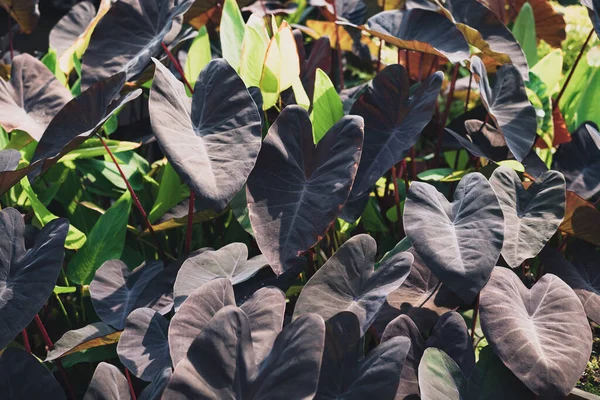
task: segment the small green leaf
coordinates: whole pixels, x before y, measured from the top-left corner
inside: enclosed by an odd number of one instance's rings
[[[74,68],[77,74],[77,79],[71,88],[71,92],[74,96],[78,96],[81,92],[81,71],[82,69],[81,62],[75,53],[74,52],[73,57]]]
[[[239,73],[247,87],[256,86],[260,85],[261,76],[266,53],[269,43],[269,38],[264,19],[253,14],[250,16],[246,25],[246,30],[242,45]]]
[[[50,48],[47,54],[41,59],[42,63],[46,66],[65,87],[68,87],[67,81],[67,77],[61,69],[59,65],[56,50]]]
[[[120,258],[123,251],[124,246],[128,220],[132,202],[130,194],[127,190],[104,214],[100,216],[88,236],[88,241],[75,255],[68,264],[67,275],[71,282],[83,285],[89,284],[92,280],[97,269],[106,261]]]
[[[435,169],[430,169],[422,172],[417,175],[420,180],[425,181],[440,181],[454,172],[451,168],[433,168]]]
[[[313,125],[313,138],[316,145],[320,140],[335,123],[344,116],[343,105],[339,96],[333,84],[326,73],[322,69],[317,69],[316,73],[313,100],[313,109],[310,116],[311,121]]]
[[[535,21],[532,7],[527,1],[522,7],[513,26],[512,32],[525,53],[526,59],[529,66],[534,66],[537,62],[537,47],[536,36]]]
[[[577,108],[575,118],[575,126],[579,126],[586,121],[591,121],[597,124],[600,124],[600,114],[598,111],[598,96],[600,92],[600,68],[594,68],[588,77],[587,83],[580,98],[579,106]]]
[[[205,26],[199,29],[198,34],[194,39],[189,49],[184,69],[184,73],[187,80],[193,87],[201,71],[211,60],[211,53],[209,37]],[[192,93],[188,93],[189,96]]]
[[[242,50],[242,44],[246,30],[244,21],[236,0],[225,0],[222,13],[220,27],[220,36],[222,52],[223,56],[236,71],[239,71],[240,67],[240,58]]]
[[[73,293],[76,291],[76,287],[69,287],[59,286],[55,286],[54,291],[54,293],[58,295],[59,294]]]
[[[181,193],[181,183],[178,175],[173,168],[170,163],[167,162],[164,167],[158,193],[153,206],[149,214],[149,221],[153,223],[182,200]]]
[[[550,97],[559,90],[559,81],[560,81],[563,64],[563,54],[561,49],[555,49],[540,60],[530,70],[535,74],[543,81],[547,88],[545,95]]]
[[[43,227],[47,224],[58,217],[50,212],[38,198],[38,197],[31,186],[27,177],[21,179],[21,186],[26,194],[30,202],[35,215]],[[74,226],[70,223],[69,229],[65,243],[65,247],[68,249],[78,249],[82,247],[86,241],[86,236]]]
[[[91,138],[84,142],[77,148],[71,151],[58,161],[62,163],[78,159],[94,158],[106,154],[106,151],[99,139]],[[113,154],[130,151],[140,147],[141,143],[114,140],[106,140],[107,145]]]

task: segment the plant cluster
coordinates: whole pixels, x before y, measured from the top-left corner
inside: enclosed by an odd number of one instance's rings
[[[565,399],[578,384],[590,391],[598,372],[596,348],[600,318],[600,135],[598,128],[600,0],[581,1],[589,14],[588,31],[563,74],[563,50],[568,24],[547,0],[405,0],[289,0],[129,0],[78,1],[49,32],[50,51],[40,58],[15,49],[15,37],[33,33],[40,18],[37,0],[0,0],[10,24],[0,45],[0,204],[0,397],[10,399],[414,399]]]

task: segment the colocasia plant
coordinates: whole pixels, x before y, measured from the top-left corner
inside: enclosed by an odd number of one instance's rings
[[[600,125],[599,0],[566,6],[544,0],[382,0],[118,0],[76,1],[0,0],[0,357],[0,398],[11,400],[299,399],[472,400],[595,398],[600,392]]]

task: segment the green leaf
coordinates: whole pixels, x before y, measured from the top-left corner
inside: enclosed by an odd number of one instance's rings
[[[242,189],[233,197],[230,203],[231,208],[233,213],[235,217],[238,222],[247,233],[254,237],[254,233],[252,229],[247,205],[246,190],[246,185],[244,185]]]
[[[56,50],[50,48],[47,54],[41,59],[42,63],[46,66],[65,87],[68,87],[67,78],[63,71],[61,69],[59,65]]]
[[[94,183],[101,177],[108,181],[113,186],[122,190],[128,190],[118,170],[112,161],[105,161],[93,159],[86,159],[79,162],[78,163],[79,168],[82,173],[86,174],[86,178],[90,179]],[[138,172],[137,167],[134,163],[119,163],[120,167],[133,189],[137,190],[141,189],[143,184],[142,179],[142,175]]]
[[[239,73],[247,87],[255,86],[259,86],[267,49],[269,44],[269,38],[264,19],[253,14],[250,16],[246,25],[246,30],[242,45],[240,63]]]
[[[363,214],[361,218],[361,221],[365,229],[366,230],[372,232],[387,232],[388,229],[382,216],[379,208],[374,198],[369,198],[367,205]]]
[[[32,208],[36,217],[43,227],[51,221],[58,218],[58,217],[50,212],[38,198],[38,197],[31,186],[27,177],[23,177],[20,182],[24,192],[29,200]],[[65,243],[65,247],[68,249],[78,249],[82,247],[86,241],[86,236],[74,226],[70,223],[69,229]]]
[[[164,167],[158,193],[153,206],[149,214],[149,221],[153,223],[182,200],[181,193],[181,183],[178,175],[173,168],[170,163],[167,162]]]
[[[75,255],[68,264],[67,275],[71,282],[83,285],[89,284],[92,280],[97,269],[106,261],[120,258],[123,251],[124,246],[128,220],[132,202],[130,194],[127,190],[104,214],[100,216],[88,236],[88,241]]]
[[[94,158],[106,154],[106,151],[100,140],[96,138],[91,138],[84,142],[77,148],[71,151],[58,161],[62,163],[78,159]],[[130,151],[140,147],[141,143],[114,140],[105,140],[107,145],[113,154]]]
[[[246,30],[244,21],[236,0],[224,0],[223,9],[220,26],[220,37],[223,59],[224,57],[237,72],[240,68],[240,58],[242,50],[242,44]]]
[[[512,32],[518,42],[521,46],[525,54],[528,65],[533,67],[537,62],[537,50],[536,33],[534,16],[532,7],[527,1],[522,7],[513,26]]]
[[[184,69],[184,73],[187,80],[193,87],[201,71],[212,59],[209,38],[206,28],[204,26],[198,30],[198,34],[194,39],[189,49]],[[189,96],[192,93],[188,93]]]
[[[563,63],[563,54],[561,49],[555,49],[549,53],[535,64],[530,71],[539,77],[546,86],[547,89],[545,95],[550,97],[559,90],[559,84]]]
[[[435,169],[430,169],[422,172],[417,175],[420,180],[425,181],[439,181],[453,173],[452,168],[433,168]]]
[[[74,68],[77,74],[77,79],[71,88],[71,92],[74,96],[78,96],[81,92],[81,68],[82,70],[81,62],[75,53],[73,55],[73,60]]]
[[[343,105],[339,96],[333,84],[326,73],[318,67],[316,73],[313,100],[313,108],[310,117],[313,128],[313,134],[314,144],[318,143],[321,139],[336,122],[344,116]]]
[[[72,286],[74,287],[55,286],[54,291],[55,294],[60,294],[73,293],[76,291],[76,287]]]
[[[598,98],[600,91],[600,68],[594,68],[588,77],[587,83],[580,98],[579,106],[577,108],[574,125],[578,126],[587,121],[591,121],[597,124],[600,124],[600,114],[598,111]]]

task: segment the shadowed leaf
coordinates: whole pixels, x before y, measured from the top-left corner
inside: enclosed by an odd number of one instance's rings
[[[113,365],[103,362],[101,362],[96,368],[95,372],[84,396],[82,400],[130,400],[131,397],[127,381],[125,377],[118,368]]]
[[[80,351],[116,343],[122,334],[110,326],[102,322],[94,322],[82,328],[68,331],[54,344],[54,348],[48,351],[45,361],[51,361]]]

